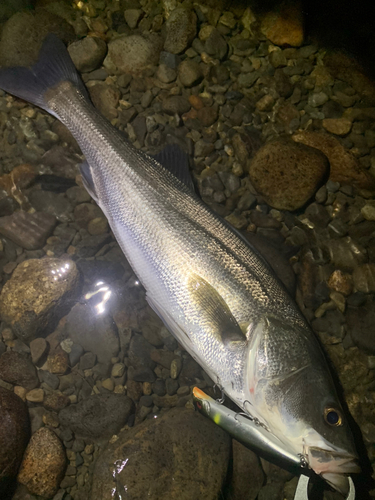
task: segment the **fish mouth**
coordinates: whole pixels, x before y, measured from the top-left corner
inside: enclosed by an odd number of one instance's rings
[[[360,468],[357,462],[357,455],[341,451],[330,450],[309,446],[307,452],[307,459],[310,467],[329,484],[345,496],[348,494],[349,486],[348,475],[352,473],[356,473],[360,472]]]

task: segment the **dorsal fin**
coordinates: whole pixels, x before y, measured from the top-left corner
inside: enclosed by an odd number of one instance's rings
[[[176,144],[169,144],[157,154],[152,157],[164,167],[164,168],[168,170],[176,177],[188,187],[193,191],[195,191],[194,185],[191,176],[189,169],[189,158],[187,154]]]

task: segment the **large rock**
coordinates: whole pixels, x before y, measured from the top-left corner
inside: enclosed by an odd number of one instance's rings
[[[12,392],[0,386],[0,496],[5,496],[5,490],[10,482],[17,474],[20,463],[29,438],[30,428],[28,412],[26,404],[16,395]]]
[[[74,343],[82,346],[84,350],[96,354],[98,361],[102,363],[109,363],[112,357],[117,356],[120,347],[119,340],[114,322],[110,316],[106,314],[97,315],[93,309],[88,305],[79,303],[74,306],[66,318],[66,333],[72,339]]]
[[[316,149],[294,143],[286,140],[270,142],[263,146],[256,154],[251,163],[249,173],[251,181],[255,188],[264,198],[269,205],[280,210],[295,210],[305,205],[323,183],[328,173],[329,165],[326,157]]]
[[[148,37],[137,34],[136,35],[124,36],[119,37],[111,41],[108,45],[108,53],[103,64],[109,71],[132,74],[138,74],[143,70],[153,65],[157,65],[162,45],[159,37],[156,35]]]
[[[77,404],[66,407],[59,412],[59,420],[62,425],[68,427],[78,435],[92,439],[103,438],[110,438],[112,435],[117,434],[126,423],[130,415],[134,410],[133,402],[128,396],[120,394],[100,394],[91,396]]]
[[[173,54],[178,54],[187,49],[195,37],[197,29],[197,17],[194,11],[179,6],[178,8],[174,9],[167,20],[166,25],[166,37],[164,45],[164,50]]]
[[[0,315],[5,322],[11,325],[16,335],[23,341],[30,341],[39,336],[50,333],[61,318],[67,313],[71,306],[71,301],[79,294],[79,273],[74,262],[52,258],[40,259],[32,259],[19,264],[13,273],[11,278],[4,286],[0,295]]]
[[[5,24],[2,31],[0,43],[0,66],[28,66],[34,64],[37,58],[41,44],[47,34],[54,33],[65,42],[73,41],[74,37],[74,30],[64,19],[43,10],[39,10],[36,14],[29,12],[19,12],[13,15]]]
[[[167,412],[162,418],[148,420],[132,429],[123,431],[115,443],[109,444],[97,461],[94,473],[91,495],[91,499],[109,500],[113,498],[115,487],[123,491],[124,487],[131,492],[132,500],[142,500],[146,498],[157,498],[161,500],[195,500],[199,498],[214,500],[218,498],[226,474],[230,450],[230,438],[223,430],[198,413],[191,410],[177,408]]]
[[[354,156],[342,146],[338,139],[327,134],[317,132],[303,131],[299,131],[291,137],[295,141],[317,149],[324,153],[328,159],[330,164],[330,180],[344,184],[349,184],[361,189],[375,192],[375,179],[370,173],[365,170]]]
[[[246,500],[255,500],[264,482],[264,473],[261,466],[259,458],[256,454],[234,439],[232,441],[233,465],[233,469],[231,485],[231,498],[234,500],[241,500],[246,498]]]
[[[57,492],[65,471],[66,465],[66,457],[63,445],[55,433],[47,427],[43,427],[33,434],[25,452],[18,476],[19,483],[25,485],[31,493],[48,498],[53,497]]]
[[[31,390],[35,388],[39,385],[39,381],[36,370],[30,359],[28,358],[26,354],[22,354],[16,351],[6,351],[0,357],[0,378],[5,381],[12,384],[21,386],[28,390]]]

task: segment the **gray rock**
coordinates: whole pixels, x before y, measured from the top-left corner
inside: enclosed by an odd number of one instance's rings
[[[170,114],[176,114],[180,115],[190,110],[190,106],[189,102],[185,97],[181,96],[169,96],[163,100],[162,105],[164,111]]]
[[[97,69],[102,63],[107,51],[107,47],[105,41],[97,37],[88,36],[71,44],[68,48],[69,53],[78,71],[83,72],[90,72]]]
[[[33,190],[29,195],[29,199],[32,205],[36,210],[40,212],[44,212],[53,216],[61,222],[69,222],[71,219],[71,214],[73,210],[72,206],[67,198],[65,198],[63,194],[57,194],[51,191],[47,191]]]
[[[76,298],[80,290],[79,274],[74,262],[57,259],[46,258],[41,260],[31,259],[18,265],[11,278],[4,286],[0,295],[0,312],[2,319],[8,323],[19,338],[24,341],[30,341],[34,338],[52,330],[57,324],[61,317],[65,315],[71,306],[71,301]]]
[[[54,390],[58,389],[58,388],[60,384],[60,380],[58,376],[49,372],[50,371],[43,370],[39,369],[41,370],[38,370],[38,375],[40,382],[42,382],[46,384]]]
[[[353,278],[354,286],[358,292],[368,293],[375,292],[375,263],[367,263],[369,264],[364,264],[356,268],[353,273]]]
[[[132,400],[128,396],[117,394],[100,394],[91,396],[77,404],[65,408],[59,412],[59,420],[62,425],[70,428],[77,435],[94,439],[99,438],[110,438],[113,434],[117,434],[127,421],[130,414],[134,409]]]
[[[133,9],[128,9],[124,11],[124,14],[125,20],[130,28],[132,29],[136,28],[141,18],[142,18],[144,13],[142,9],[139,9],[135,8]]]
[[[105,83],[99,83],[89,88],[89,91],[91,99],[96,108],[108,119],[110,120],[117,117],[117,112],[116,108],[119,102],[121,94],[117,87],[113,85],[108,85]]]
[[[30,359],[26,356],[15,351],[7,351],[0,356],[0,379],[12,384],[21,386],[28,390],[31,390],[35,388],[39,385],[39,381],[36,370]]]
[[[178,70],[178,76],[182,85],[186,87],[190,87],[198,83],[203,77],[202,71],[199,64],[192,60],[188,59],[180,63]]]
[[[84,350],[81,346],[77,344],[73,344],[71,348],[71,352],[69,354],[69,363],[71,367],[74,367],[78,362],[84,351]]]
[[[324,92],[319,92],[315,93],[309,94],[308,103],[310,106],[317,107],[321,106],[327,102],[329,98],[328,97]]]
[[[233,498],[252,500],[255,500],[264,482],[264,473],[261,466],[259,458],[256,454],[234,439],[232,440],[233,460],[233,472],[231,484],[231,491]]]
[[[177,73],[175,69],[170,67],[166,64],[165,63],[161,63],[158,67],[156,74],[157,78],[164,83],[168,83],[172,82],[176,79],[177,75]]]
[[[205,42],[205,49],[208,54],[217,59],[222,59],[226,56],[228,49],[227,43],[217,29],[213,29],[211,33],[208,38]]]
[[[153,384],[153,392],[159,396],[164,396],[166,393],[166,385],[164,380],[160,379],[157,379]]]
[[[186,9],[182,7],[178,7],[172,11],[166,23],[166,36],[164,46],[164,50],[173,54],[178,54],[187,49],[195,37],[197,28],[197,17],[194,11]]]
[[[91,499],[111,500],[114,487],[122,491],[125,485],[135,499],[143,499],[150,495],[150,478],[152,478],[151,493],[156,498],[181,499],[181,491],[184,498],[203,498],[207,500],[215,500],[219,494],[226,475],[230,450],[230,439],[226,433],[196,412],[178,408],[168,412],[161,418],[148,420],[133,428],[122,432],[116,442],[108,445],[96,462],[93,478]],[[116,465],[123,463],[128,458],[127,467],[120,468]],[[112,477],[116,478],[115,484]]]
[[[94,367],[94,366],[96,362],[96,354],[95,354],[91,352],[86,352],[80,359],[79,368],[82,370],[86,370]]]
[[[30,349],[32,362],[36,365],[40,362],[43,363],[45,359],[49,346],[45,339],[43,338],[36,338],[30,342]]]
[[[367,255],[366,249],[347,236],[347,237],[336,239],[331,239],[325,242],[324,245],[329,253],[332,264],[337,268],[345,270],[353,270],[360,264],[366,263]]]
[[[348,308],[346,315],[348,330],[353,341],[359,348],[371,355],[375,355],[375,338],[373,332],[373,328],[375,320],[375,302],[373,298],[369,298],[365,306],[358,308]]]
[[[142,335],[136,334],[132,337],[129,347],[128,355],[130,364],[135,368],[146,367],[153,369],[156,364],[151,358],[151,354],[155,349]]]
[[[171,364],[174,359],[179,358],[179,356],[175,354],[174,353],[164,349],[156,349],[151,352],[151,359],[165,368],[170,369]]]
[[[1,482],[0,491],[3,492],[8,481],[13,479],[17,474],[30,434],[30,427],[28,411],[25,403],[16,395],[11,391],[0,387],[0,440],[1,444],[0,453],[0,472]]]
[[[137,35],[123,36],[116,38],[109,42],[108,47],[108,53],[103,64],[109,71],[125,73],[135,75],[147,68],[158,63],[161,48],[161,39],[156,35],[147,37],[143,35],[135,34]]]
[[[66,331],[68,336],[72,339],[74,343],[82,346],[85,351],[88,351],[96,355],[99,362],[104,363],[109,363],[112,357],[116,357],[119,350],[119,341],[116,330],[112,318],[106,314],[97,316],[89,306],[84,304],[76,304],[72,309],[66,318]]]
[[[18,245],[28,250],[35,250],[43,247],[48,237],[52,232],[56,224],[56,218],[48,213],[42,212],[36,212],[31,214],[27,212],[22,211],[16,212],[11,215],[0,218],[0,233]]]
[[[179,387],[179,383],[175,380],[171,378],[167,378],[165,384],[166,382],[166,389],[167,393],[169,396],[173,396],[177,391]]]
[[[141,382],[148,382],[152,383],[154,382],[156,378],[155,374],[151,368],[147,367],[139,367],[141,368],[136,368],[133,373],[132,378],[134,381]]]

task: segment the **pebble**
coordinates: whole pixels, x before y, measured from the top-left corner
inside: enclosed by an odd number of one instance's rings
[[[107,51],[107,47],[105,41],[98,37],[88,36],[69,45],[68,50],[71,57],[78,71],[83,72],[90,72],[95,70],[100,66],[103,61]]]
[[[33,403],[42,403],[45,395],[43,389],[39,389],[34,389],[26,393],[26,400]]]
[[[18,245],[28,250],[34,250],[42,248],[46,240],[53,230],[53,229],[56,224],[56,218],[52,215],[42,212],[26,213],[28,212],[15,212],[14,214],[0,218],[0,233]]]
[[[368,203],[362,207],[361,212],[363,216],[366,220],[375,221],[375,203],[373,204]]]
[[[125,365],[122,363],[115,363],[112,368],[111,375],[113,377],[121,377],[124,375],[125,369]]]
[[[47,342],[44,338],[36,338],[30,342],[30,346],[31,358],[34,365],[38,365],[39,362],[43,363],[46,360],[44,359],[49,348],[49,346]]]
[[[13,351],[6,351],[0,357],[0,379],[15,385],[19,385],[28,390],[34,389],[39,385],[39,381],[37,375],[35,367],[26,355]]]
[[[203,75],[199,64],[193,60],[189,59],[184,60],[178,67],[178,76],[182,85],[186,87],[190,87],[198,83],[202,79]]]
[[[168,18],[166,24],[166,36],[164,44],[164,50],[173,54],[179,54],[189,47],[196,34],[197,26],[197,17],[194,11],[183,7],[177,7],[172,12]]]
[[[352,126],[352,122],[344,118],[327,118],[322,121],[323,127],[329,132],[339,136],[344,136],[348,134],[351,130]]]
[[[170,370],[171,378],[173,379],[177,379],[181,371],[182,367],[182,362],[181,358],[176,358],[171,361]]]

